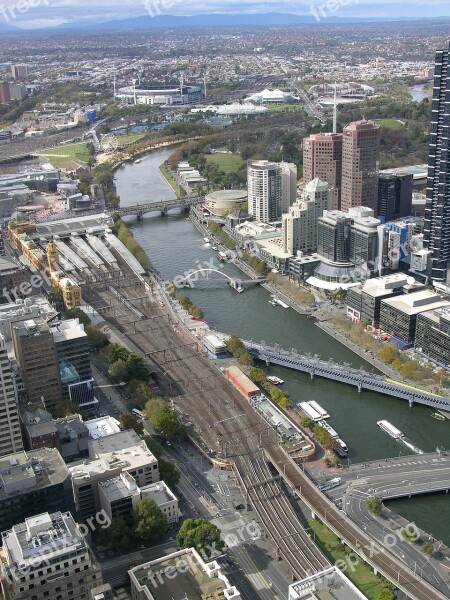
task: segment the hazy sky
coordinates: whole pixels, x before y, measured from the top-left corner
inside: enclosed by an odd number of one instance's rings
[[[371,0],[336,0],[339,6],[333,13],[326,8],[327,0],[145,0],[0,0],[0,22],[6,22],[17,27],[26,28],[42,27],[85,20],[102,21],[132,17],[146,14],[145,3],[158,9],[151,12],[169,15],[194,15],[200,13],[241,13],[286,12],[306,15],[310,14],[311,5],[322,5],[327,14],[339,17],[396,17],[400,16],[417,17],[450,16],[450,4],[448,0],[397,0],[393,3],[389,0],[379,0],[375,3]]]

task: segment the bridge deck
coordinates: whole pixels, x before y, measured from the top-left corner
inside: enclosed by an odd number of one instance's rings
[[[309,373],[312,379],[317,376],[348,384],[357,387],[359,392],[364,389],[407,400],[411,406],[415,403],[423,404],[432,408],[450,411],[450,399],[407,385],[389,380],[380,375],[369,374],[362,369],[355,369],[348,366],[337,364],[331,360],[327,362],[313,357],[298,354],[294,351],[287,351],[278,346],[273,347],[266,345],[243,340],[244,345],[253,356],[264,361],[268,364],[272,363],[307,373]]]

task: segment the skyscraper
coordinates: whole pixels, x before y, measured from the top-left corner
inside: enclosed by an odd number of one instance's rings
[[[281,218],[282,212],[282,173],[280,163],[272,162],[265,160],[249,160],[247,167],[248,191],[248,212],[259,222],[267,223]]]
[[[346,211],[353,207],[362,206],[372,208],[376,213],[378,202],[378,172],[379,150],[379,126],[370,121],[364,120],[348,124],[343,131],[341,210]]]
[[[332,189],[330,185],[316,178],[313,181],[309,182],[303,191],[299,201],[290,208],[289,213],[283,215],[282,236],[284,251],[294,255],[297,251],[306,252],[314,252],[317,248],[317,238],[318,220],[323,214],[324,210],[329,210],[332,202]]]
[[[297,177],[297,166],[293,163],[284,162],[280,162],[282,185],[282,213],[286,213],[289,211],[289,207],[294,203],[296,199]]]
[[[22,451],[23,447],[19,417],[17,398],[10,362],[8,357],[4,339],[0,334],[0,456],[3,456]]]
[[[8,82],[0,82],[0,104],[7,104],[11,101],[10,90],[10,86]]]
[[[321,133],[319,134],[313,134],[303,140],[303,168],[304,182],[308,183],[314,179],[318,178],[327,183],[333,188],[333,203],[331,208],[336,210],[340,209],[341,201],[342,169],[342,153],[343,135],[339,133]]]
[[[23,374],[29,402],[41,403],[43,400],[46,408],[52,412],[56,403],[61,401],[61,392],[59,371],[54,339],[49,326],[42,317],[17,323],[12,323],[11,328],[15,355]]]
[[[432,107],[432,112],[429,151],[427,189],[424,230],[424,247],[431,251],[431,276],[433,280],[448,281],[447,271],[450,254],[450,83],[449,64],[450,42],[447,50],[440,50],[436,52]]]

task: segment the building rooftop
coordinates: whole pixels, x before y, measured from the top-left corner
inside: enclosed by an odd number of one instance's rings
[[[43,334],[49,333],[49,327],[45,320],[41,317],[37,317],[37,318],[25,320],[18,323],[13,323],[12,327],[18,337],[25,338],[37,336]]]
[[[130,430],[112,434],[105,437],[101,436],[93,440],[88,440],[89,460],[79,461],[70,468],[70,472],[74,481],[99,476],[111,470],[111,477],[116,473],[119,468],[124,470],[135,469],[157,461],[153,454],[148,449],[145,443],[135,432]]]
[[[450,306],[450,302],[446,301],[438,293],[427,290],[420,291],[384,300],[382,300],[382,303],[393,307],[409,316],[417,315],[419,313],[444,307]]]
[[[43,561],[36,561],[37,557],[45,556],[46,562],[69,554],[83,552],[88,550],[86,543],[78,531],[75,521],[70,513],[57,512],[52,514],[44,513],[27,519],[22,523],[13,526],[11,530],[2,533],[2,540],[11,562],[22,568],[28,567],[32,569],[41,568]]]
[[[110,228],[113,224],[112,218],[108,214],[104,213],[103,214],[91,215],[83,217],[81,216],[74,218],[41,223],[36,224],[36,231],[28,233],[30,238],[52,238],[56,235],[63,237],[70,236],[73,232],[82,233],[86,232],[91,233],[100,232]]]
[[[238,382],[242,389],[244,389],[248,393],[255,393],[259,394],[260,390],[237,366],[231,366],[224,371],[237,382]]]
[[[159,506],[160,506],[168,502],[173,502],[177,501],[177,497],[175,495],[165,483],[164,481],[160,481],[150,484],[149,484],[140,488],[142,499],[147,498],[152,500]]]
[[[108,416],[106,417],[102,417],[90,420],[84,423],[85,427],[89,430],[89,436],[93,439],[99,438],[112,435],[120,432],[120,425],[118,420],[112,417]]]
[[[1,483],[0,494],[0,500],[10,497],[15,494],[25,492],[33,488],[42,488],[64,482],[69,474],[68,469],[57,449],[44,448],[40,448],[27,452],[21,452],[6,456],[0,458],[0,479]]]
[[[239,599],[241,596],[234,586],[230,586],[226,577],[221,573],[219,565],[214,561],[206,564],[195,550],[192,548],[179,551],[165,557],[137,566],[129,571],[133,587],[137,588],[149,600],[172,600],[176,598],[207,598],[213,600]],[[172,577],[175,570],[176,577]]]
[[[78,318],[74,319],[71,319],[60,322],[54,325],[51,329],[55,343],[59,343],[70,340],[81,338],[87,338],[87,335],[84,329],[84,325],[80,323]]]
[[[111,503],[127,498],[134,495],[139,497],[139,489],[134,479],[129,475],[125,473],[117,477],[104,481],[99,482],[99,489],[106,498]]]
[[[366,600],[366,596],[356,588],[346,576],[336,567],[332,566],[324,571],[317,573],[289,586],[289,600]]]

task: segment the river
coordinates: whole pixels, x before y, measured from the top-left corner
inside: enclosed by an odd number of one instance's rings
[[[424,89],[424,84],[419,84],[409,87],[408,90],[409,94],[410,94],[415,102],[419,102],[426,98],[430,98],[431,94]]]
[[[449,447],[450,422],[439,421],[431,417],[432,411],[424,406],[416,406],[410,409],[407,402],[371,392],[358,393],[354,388],[327,380],[316,379],[311,381],[309,376],[281,367],[272,366],[269,371],[285,380],[284,389],[288,390],[294,403],[314,399],[327,409],[331,416],[330,423],[340,434],[349,447],[349,459],[353,462],[382,459],[411,453],[410,447],[384,434],[376,424],[379,419],[387,419],[404,433],[411,446],[424,451],[434,451],[437,445]],[[258,341],[263,340],[271,344],[277,343],[286,348],[291,348],[350,363],[357,368],[361,366],[371,369],[364,361],[316,327],[313,320],[297,314],[293,310],[269,305],[269,293],[257,286],[239,294],[230,288],[224,288],[194,289],[184,291],[204,312],[206,322],[219,331]],[[229,274],[242,277],[242,273],[232,264],[219,264],[215,253],[185,215],[173,213],[163,218],[154,212],[139,222],[131,217],[126,219],[136,239],[149,255],[155,267],[168,280],[191,269],[214,265]],[[173,151],[164,149],[153,152],[138,164],[128,164],[116,171],[116,187],[122,206],[174,198],[173,194],[158,171],[158,167]],[[407,505],[408,517],[416,520],[419,525],[440,539],[445,528],[446,543],[450,543],[450,518],[443,518],[445,513],[450,516],[448,496],[434,496],[432,502],[419,500],[399,501],[399,506]]]

